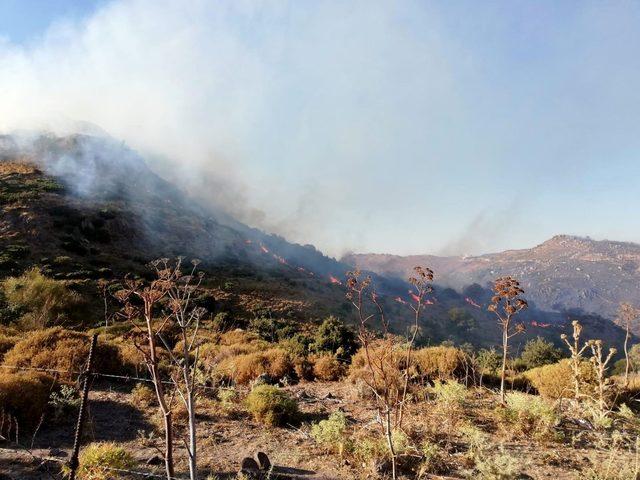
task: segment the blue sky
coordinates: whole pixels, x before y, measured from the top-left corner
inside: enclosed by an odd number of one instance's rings
[[[0,34],[17,43],[27,42],[42,35],[53,22],[60,21],[78,20],[92,13],[100,4],[105,3],[101,0],[0,0]]]
[[[476,253],[531,246],[560,233],[640,242],[638,182],[640,175],[640,2],[506,1],[299,2],[120,0],[112,2],[0,1],[0,70],[0,129],[54,127],[70,121],[89,121],[153,157],[151,163],[204,201],[218,204],[245,221],[303,243],[313,243],[335,256],[347,250],[399,253]]]

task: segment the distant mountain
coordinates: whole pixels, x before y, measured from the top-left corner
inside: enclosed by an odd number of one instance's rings
[[[383,275],[404,278],[415,264],[427,265],[434,269],[438,282],[459,290],[468,285],[475,283],[485,286],[498,276],[513,275],[522,282],[527,298],[533,300],[539,309],[555,311],[580,311],[615,318],[620,302],[630,302],[640,306],[640,244],[604,240],[600,241],[568,235],[559,235],[533,248],[468,257],[442,257],[430,255],[402,256],[379,254],[351,254],[341,258],[343,262]]]

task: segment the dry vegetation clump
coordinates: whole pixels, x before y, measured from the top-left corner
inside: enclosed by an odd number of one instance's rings
[[[327,355],[323,355],[312,358],[313,364],[313,375],[318,379],[324,381],[337,381],[344,375],[344,367],[336,357],[337,356],[329,354]]]
[[[464,385],[454,380],[449,380],[445,382],[436,380],[433,386],[427,389],[429,394],[433,396],[435,400],[435,404],[430,414],[434,417],[438,430],[450,433],[456,429],[464,417],[464,412],[469,391]]]
[[[252,414],[255,420],[269,426],[280,426],[297,421],[299,414],[299,410],[296,401],[287,394],[287,392],[275,386],[267,385],[258,385],[252,389],[245,399],[245,403],[248,411]]]
[[[49,395],[55,383],[54,378],[44,374],[34,373],[15,373],[0,371],[0,434],[8,438],[14,438],[16,421],[20,430],[27,430],[38,424],[47,407]]]
[[[16,344],[20,337],[15,336],[11,336],[0,332],[0,358]]]
[[[255,333],[240,329],[236,329],[221,334],[219,340],[219,344],[222,345],[250,344],[261,341],[260,337]]]
[[[554,427],[559,422],[559,416],[555,406],[539,396],[526,394],[521,392],[511,392],[506,394],[506,406],[497,408],[498,417],[501,421],[501,425],[505,434],[509,436],[521,436],[527,438],[532,437],[539,440],[548,440],[556,438]]]
[[[554,400],[562,398],[575,398],[575,391],[573,377],[574,370],[571,359],[563,359],[560,362],[535,368],[524,372],[523,376],[531,382],[531,384],[537,391],[543,397]],[[581,380],[581,390],[585,384],[592,384],[593,380],[593,374],[591,364],[586,361],[582,361],[579,365],[579,373]]]
[[[352,451],[353,445],[347,433],[348,425],[347,418],[343,412],[335,412],[330,415],[328,419],[320,421],[311,425],[310,435],[313,440],[327,452],[337,454],[341,456],[347,451]]]
[[[79,458],[79,465],[76,478],[79,480],[109,480],[120,478],[122,474],[116,470],[130,470],[134,467],[136,463],[133,457],[123,448],[114,443],[108,442],[103,443],[92,443],[81,450]],[[65,469],[68,474],[68,466]]]
[[[80,372],[85,365],[90,345],[90,339],[86,334],[68,330],[58,327],[54,327],[44,330],[31,332],[11,349],[5,355],[3,364],[7,366],[26,367],[33,367],[43,369],[52,369],[61,371]],[[97,348],[94,359],[95,371],[103,373],[113,373],[122,371],[122,359],[118,350],[114,345],[98,342]],[[67,374],[60,374],[60,378],[67,380],[75,378],[73,373]]]
[[[367,349],[363,348],[359,349],[353,357],[349,370],[348,378],[351,382],[359,387],[359,393],[363,396],[368,396],[372,395],[371,388],[379,392],[388,387],[393,389],[397,392],[402,390],[403,384],[403,373],[401,367],[406,355],[404,346],[396,341],[386,339],[373,341]],[[385,376],[374,374],[369,366],[369,362],[377,366],[381,371],[384,370]]]
[[[298,380],[311,381],[314,379],[314,365],[311,360],[306,357],[296,357],[293,359],[294,371]]]
[[[131,399],[133,404],[140,407],[146,408],[157,405],[157,400],[156,395],[154,391],[150,386],[143,383],[137,383],[131,392]]]
[[[417,373],[422,381],[427,381],[459,379],[463,378],[465,374],[465,353],[458,348],[447,346],[435,346],[418,349],[414,353],[414,359]]]
[[[219,377],[228,382],[232,382],[242,385],[248,384],[257,378],[262,375],[266,375],[272,380],[276,381],[294,373],[293,363],[287,352],[279,348],[271,348],[271,349],[242,354],[235,356],[230,356],[224,359],[217,364],[215,370]]]
[[[0,285],[8,303],[15,310],[23,312],[20,321],[23,328],[44,328],[48,326],[65,322],[71,315],[81,301],[78,294],[69,289],[66,282],[49,278],[44,275],[38,267],[34,267],[17,277],[9,277],[2,281]]]

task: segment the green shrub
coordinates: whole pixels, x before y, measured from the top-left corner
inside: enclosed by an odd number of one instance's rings
[[[343,412],[334,412],[328,418],[312,425],[310,435],[319,445],[328,451],[342,455],[349,443],[348,438],[346,434],[347,430],[347,419]]]
[[[337,355],[342,359],[347,359],[352,356],[356,349],[355,333],[343,324],[341,320],[333,316],[328,316],[318,328],[314,337],[313,345],[316,351],[323,352],[330,352]]]
[[[257,385],[249,394],[246,399],[246,406],[249,412],[253,415],[254,419],[266,425],[273,426],[279,426],[291,422],[295,422],[299,414],[298,406],[295,400],[290,397],[285,391],[277,387],[269,385]]]
[[[92,443],[81,450],[79,457],[79,466],[76,477],[80,480],[111,480],[115,478],[120,478],[121,473],[112,471],[108,469],[125,470],[130,470],[134,467],[136,463],[134,459],[126,449],[115,444],[116,443]]]
[[[263,317],[252,319],[249,323],[249,329],[259,335],[264,340],[273,343],[292,337],[299,331],[299,327],[297,323],[291,320],[285,319],[275,319]]]
[[[540,336],[530,340],[526,343],[520,358],[526,369],[531,369],[558,362],[563,356],[562,350],[558,348],[551,342],[546,341],[541,337]]]
[[[436,380],[430,390],[435,394],[437,403],[445,406],[456,407],[463,407],[467,398],[468,392],[467,388],[462,384],[454,380],[450,380],[446,382]]]
[[[371,472],[375,474],[380,472],[390,463],[390,454],[386,438],[382,436],[372,437],[367,435],[354,439],[353,445],[353,456],[368,467]],[[408,452],[411,446],[410,440],[405,433],[400,430],[394,430],[392,434],[392,442],[397,456],[400,457]]]
[[[76,412],[80,405],[80,398],[77,390],[71,386],[64,384],[60,386],[60,390],[51,393],[48,404],[51,408],[54,422],[58,422],[67,418]]]
[[[541,439],[547,439],[551,437],[553,433],[553,429],[558,420],[558,416],[555,408],[544,399],[539,396],[526,394],[519,392],[514,392],[506,394],[506,408],[498,410],[507,426],[509,431],[527,437],[531,436]]]
[[[479,350],[475,360],[478,369],[480,374],[483,375],[487,374],[492,375],[496,374],[502,363],[502,357],[496,350],[492,348],[493,349],[483,349]]]

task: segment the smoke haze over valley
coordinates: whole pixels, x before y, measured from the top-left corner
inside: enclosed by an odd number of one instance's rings
[[[92,10],[54,18],[51,24],[20,38],[0,37],[0,129],[4,131],[105,132],[141,153],[154,171],[177,184],[195,198],[246,223],[338,256],[348,251],[408,253],[476,254],[534,245],[560,232],[633,241],[640,239],[640,223],[625,210],[640,206],[637,192],[639,133],[637,5],[590,2],[581,5],[546,2],[502,8],[470,2],[430,4],[419,2],[319,2],[308,6],[298,2],[193,2],[134,0],[96,3]]]

